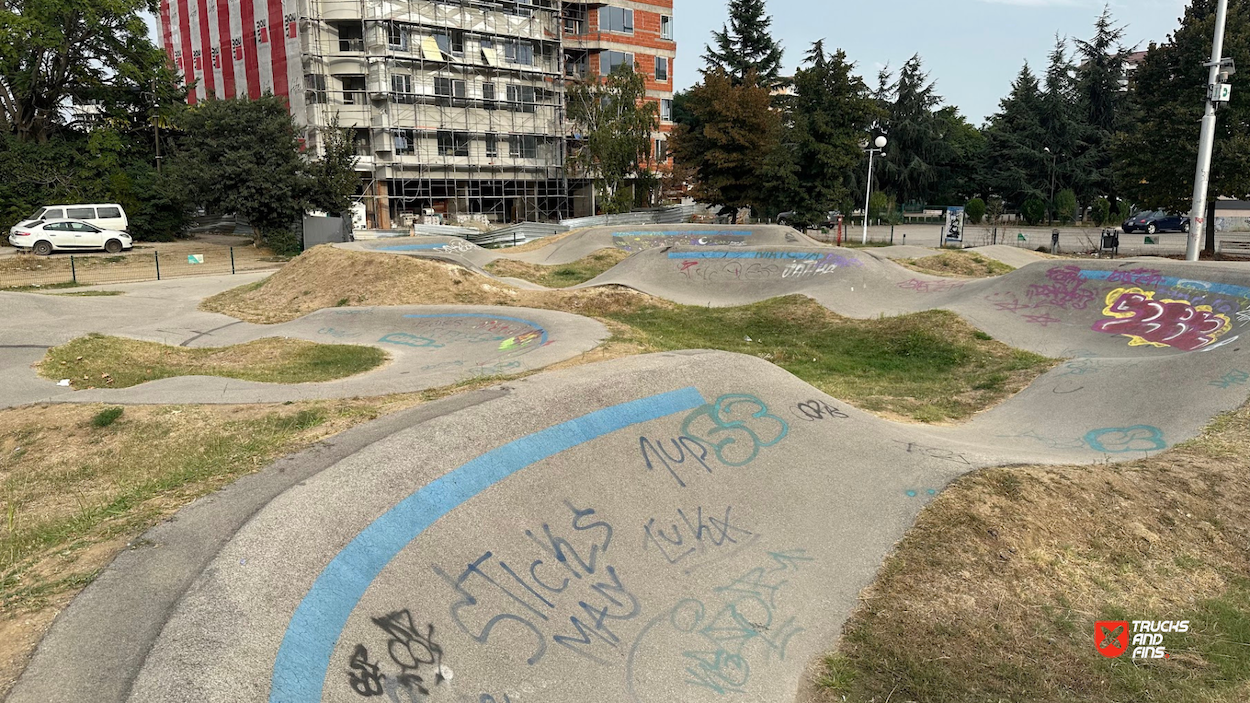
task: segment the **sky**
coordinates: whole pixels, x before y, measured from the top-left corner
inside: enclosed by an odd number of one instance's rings
[[[1105,0],[861,0],[768,0],[768,10],[773,18],[772,34],[784,44],[786,73],[792,73],[814,41],[824,38],[826,50],[843,49],[870,86],[875,86],[877,72],[886,64],[896,70],[917,52],[946,103],[955,105],[976,125],[995,112],[1026,59],[1038,74],[1042,73],[1057,35],[1089,39]],[[674,0],[678,54],[675,77],[677,89],[686,88],[698,81],[704,47],[727,20],[727,0]],[[1123,0],[1110,2],[1113,17],[1126,28],[1125,44],[1145,50],[1150,41],[1161,42],[1178,27],[1186,0]]]

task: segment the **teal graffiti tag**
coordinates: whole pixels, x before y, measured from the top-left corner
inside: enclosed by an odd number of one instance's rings
[[[687,416],[682,427],[682,435],[702,441],[711,447],[720,461],[727,466],[738,467],[748,465],[758,456],[760,449],[776,445],[788,435],[789,427],[784,420],[770,413],[767,405],[755,396],[744,394],[730,394],[719,397],[714,403],[703,406]]]
[[[1085,435],[1085,440],[1089,447],[1095,451],[1110,453],[1125,453],[1141,451],[1160,451],[1168,447],[1161,430],[1156,427],[1143,425],[1124,428],[1106,428],[1094,430]]]

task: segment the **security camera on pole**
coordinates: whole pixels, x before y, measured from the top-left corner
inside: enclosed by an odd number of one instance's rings
[[[870,159],[869,164],[866,195],[864,212],[862,244],[868,244],[868,230],[869,208],[872,190],[872,182],[873,160],[874,155],[879,152],[884,156],[883,150],[887,144],[887,140],[885,136],[877,136],[870,145],[866,144],[864,145],[869,154]]]
[[[1216,21],[1211,60],[1206,65],[1209,69],[1208,89],[1201,132],[1192,206],[1190,217],[1191,226],[1188,236],[1187,261],[1199,261],[1200,238],[1205,230],[1207,200],[1216,124],[1216,108],[1218,103],[1227,103],[1231,95],[1231,86],[1227,84],[1228,77],[1235,73],[1234,61],[1222,57],[1228,0],[1219,0],[1217,8]]]

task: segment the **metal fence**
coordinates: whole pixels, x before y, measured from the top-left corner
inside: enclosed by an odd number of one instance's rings
[[[115,255],[75,255],[55,254],[47,257],[26,253],[20,253],[0,259],[0,289],[19,289],[152,281],[194,276],[225,275],[278,268],[285,263],[287,259],[249,248],[211,246],[189,253],[162,253],[158,250]]]

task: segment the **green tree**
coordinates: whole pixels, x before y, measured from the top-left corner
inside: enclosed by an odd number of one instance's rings
[[[1139,207],[1185,212],[1190,209],[1200,127],[1206,96],[1211,38],[1214,33],[1216,0],[1195,0],[1187,6],[1179,27],[1165,44],[1151,45],[1143,62],[1133,74],[1131,121],[1115,147],[1118,180],[1124,193]],[[1231,102],[1219,109],[1210,181],[1209,196],[1250,199],[1250,90],[1234,90]],[[1250,66],[1250,0],[1230,0],[1223,55],[1234,59],[1238,67]]]
[[[931,201],[937,193],[943,175],[941,165],[953,161],[953,153],[942,137],[944,125],[935,114],[942,101],[928,75],[924,72],[920,55],[915,55],[903,65],[896,82],[889,89],[890,101],[884,127],[890,142],[880,168],[882,187],[893,193],[902,201],[923,203]]]
[[[804,225],[821,221],[829,210],[835,208],[849,211],[855,195],[848,186],[851,174],[866,164],[859,143],[866,131],[881,115],[871,92],[862,79],[853,74],[854,66],[840,49],[832,55],[825,52],[823,42],[817,40],[806,56],[804,66],[797,71],[794,82],[797,94],[793,97],[782,146],[774,161],[792,165],[787,178],[777,178],[776,198],[779,206],[795,212],[794,223]]]
[[[1050,162],[1045,180],[1048,200],[1061,190],[1068,188],[1081,189],[1086,181],[1087,163],[1090,157],[1084,142],[1086,128],[1077,107],[1074,79],[1075,69],[1067,51],[1067,40],[1058,36],[1050,56],[1043,91],[1040,96],[1039,115],[1044,137],[1044,149],[1049,149]],[[1059,217],[1057,200],[1049,203],[1049,215],[1051,219]]]
[[[284,99],[269,94],[257,100],[212,100],[204,102],[187,111],[182,118],[183,132],[170,167],[187,192],[193,194],[197,203],[213,210],[235,213],[247,219],[257,231],[257,239],[285,253],[296,253],[300,245],[292,236],[292,228],[304,212],[309,189],[306,160],[301,154],[301,130],[294,121]]]
[[[1123,127],[1127,105],[1127,93],[1121,88],[1125,77],[1125,64],[1129,51],[1123,46],[1124,28],[1116,24],[1107,5],[1095,24],[1095,35],[1089,40],[1075,40],[1077,55],[1080,59],[1076,72],[1074,88],[1086,129],[1083,137],[1087,147],[1087,158],[1084,164],[1084,196],[1087,200],[1093,197],[1106,196],[1114,202],[1118,195],[1113,167],[1114,156],[1112,149],[1115,136]]]
[[[749,75],[754,74],[758,82],[771,88],[782,83],[780,74],[782,66],[783,48],[770,34],[772,18],[766,14],[765,0],[729,0],[728,10],[729,22],[719,31],[713,32],[714,46],[708,45],[705,49],[704,60],[707,72],[723,71],[731,77],[736,85],[747,81]]]
[[[980,198],[973,198],[967,202],[965,210],[968,221],[972,224],[977,225],[981,224],[986,214],[987,207],[985,201]]]
[[[580,137],[569,160],[575,167],[592,176],[605,211],[610,214],[628,212],[632,207],[634,199],[628,183],[643,178],[650,183],[651,134],[659,128],[658,108],[653,101],[644,101],[646,94],[645,77],[631,66],[623,65],[617,67],[606,80],[574,84],[568,92],[568,115]]]
[[[139,101],[159,78],[166,87],[170,84],[165,54],[147,38],[148,30],[141,13],[156,8],[152,0],[10,0],[0,5],[0,120],[23,141],[47,142],[62,119],[63,109],[68,100]]]
[[[1046,133],[1042,118],[1042,94],[1038,79],[1026,62],[1013,83],[1011,92],[1000,103],[1000,110],[990,118],[986,133],[985,181],[989,189],[1015,208],[1031,198],[1048,198],[1052,157],[1045,152]]]
[[[1040,197],[1031,197],[1023,202],[1021,209],[1021,214],[1030,226],[1034,226],[1040,223],[1046,217],[1046,203]]]
[[[337,113],[327,126],[318,130],[318,145],[322,155],[309,164],[307,201],[310,208],[338,216],[349,211],[361,186],[360,176],[354,171],[357,160],[351,129],[340,128]]]
[[[1057,194],[1055,198],[1054,212],[1056,217],[1060,222],[1069,223],[1074,221],[1079,207],[1075,193],[1072,189],[1064,189]]]
[[[776,174],[780,164],[775,161],[781,126],[780,114],[772,109],[770,90],[759,83],[753,73],[749,73],[746,80],[738,85],[722,68],[705,71],[702,82],[691,89],[688,105],[691,123],[678,126],[670,142],[670,148],[678,165],[692,174],[692,196],[699,201],[733,208],[752,207],[761,211],[766,201],[765,187],[769,182],[770,174]]]
[[[1112,210],[1110,201],[1106,198],[1097,198],[1094,202],[1091,208],[1091,218],[1096,226],[1100,227],[1111,221]]]

